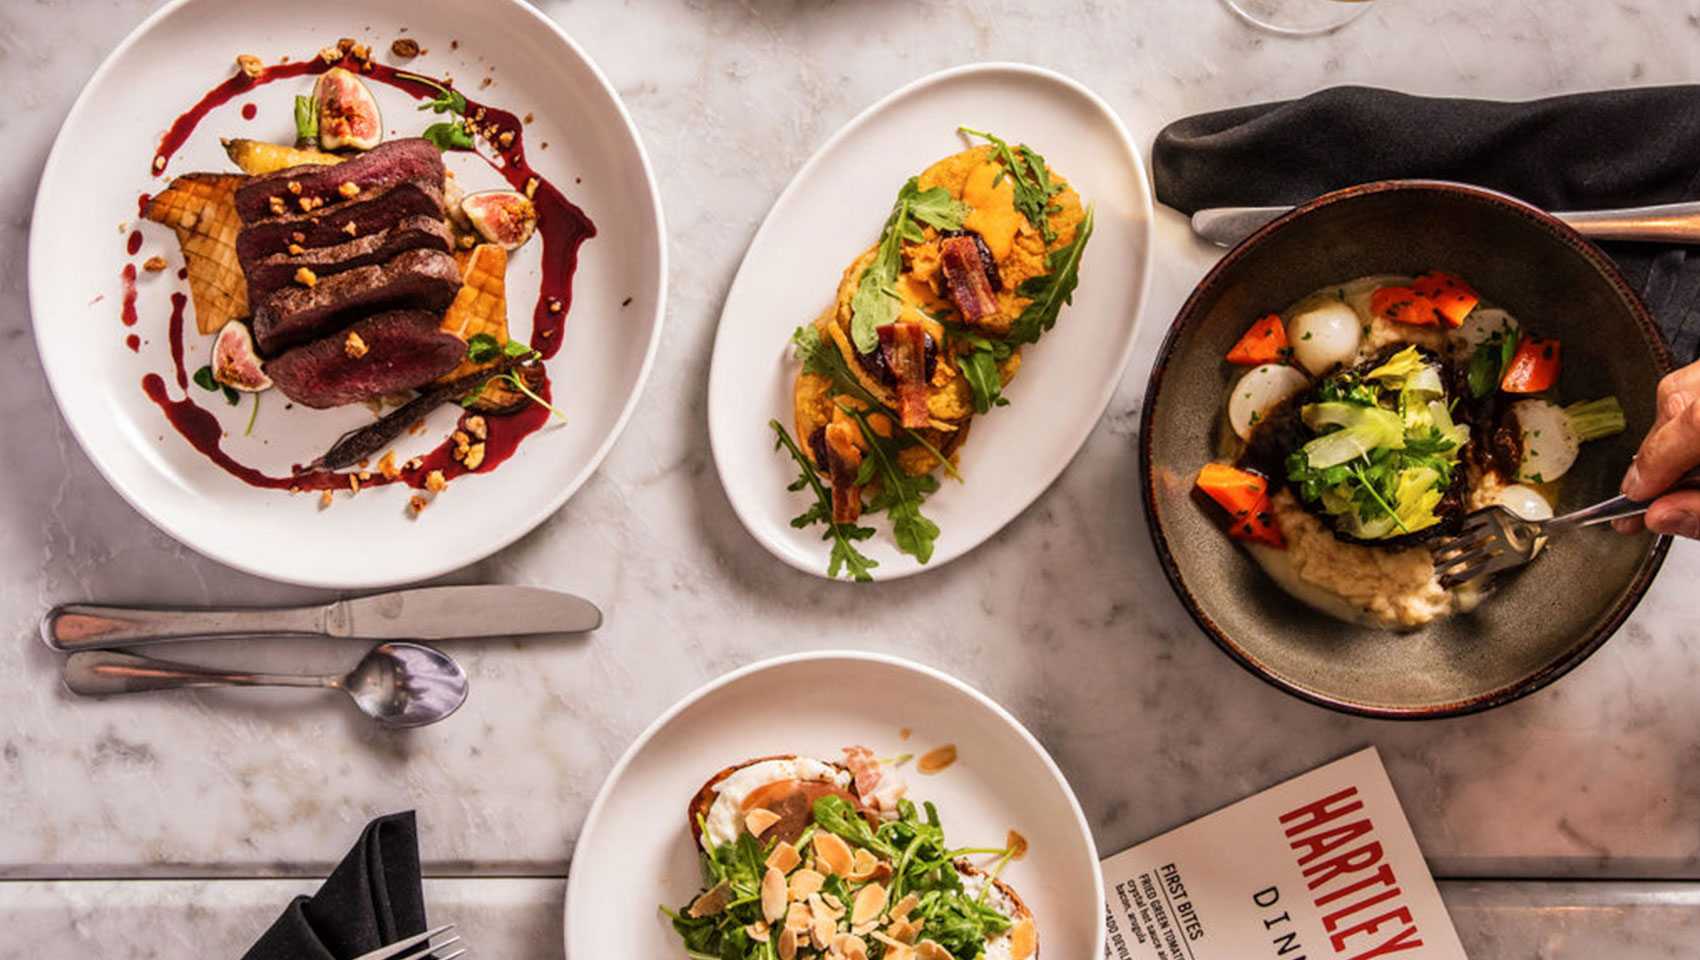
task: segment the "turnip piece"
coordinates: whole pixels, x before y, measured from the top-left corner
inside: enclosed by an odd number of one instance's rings
[[[1299,312],[1287,323],[1287,332],[1294,359],[1314,376],[1322,376],[1338,366],[1349,366],[1354,362],[1361,342],[1363,321],[1351,306],[1336,300],[1327,300]]]
[[[1235,385],[1229,397],[1228,410],[1230,426],[1241,439],[1249,439],[1253,427],[1281,403],[1309,386],[1310,381],[1303,373],[1290,366],[1274,364],[1266,364],[1249,370]]]

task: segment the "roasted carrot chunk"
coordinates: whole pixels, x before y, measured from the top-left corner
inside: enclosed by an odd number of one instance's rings
[[[1519,344],[1502,377],[1500,388],[1503,392],[1524,394],[1541,392],[1550,388],[1555,384],[1561,369],[1561,341],[1549,338],[1525,337]]]
[[[1230,363],[1248,366],[1285,362],[1292,354],[1282,321],[1278,315],[1271,314],[1255,322],[1228,353],[1226,358]]]
[[[1417,293],[1411,286],[1388,286],[1376,289],[1371,296],[1371,312],[1392,322],[1421,326],[1437,326],[1445,322],[1445,318],[1432,300]]]
[[[1480,301],[1479,295],[1466,283],[1458,277],[1439,270],[1431,270],[1414,279],[1411,288],[1414,293],[1430,301],[1446,325],[1455,328],[1461,326],[1465,318]]]
[[[1200,472],[1196,482],[1198,488],[1221,506],[1237,521],[1246,518],[1260,501],[1268,499],[1268,481],[1260,475],[1224,464],[1212,463],[1205,465]]]
[[[1286,549],[1286,542],[1274,514],[1271,498],[1265,496],[1245,518],[1230,525],[1229,534],[1238,539],[1264,543],[1277,549]]]

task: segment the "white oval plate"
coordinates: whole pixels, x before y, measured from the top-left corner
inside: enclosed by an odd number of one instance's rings
[[[714,458],[733,508],[750,533],[781,560],[805,572],[826,576],[829,548],[819,525],[798,531],[789,521],[809,506],[809,495],[785,490],[798,475],[795,462],[775,446],[770,418],[793,430],[791,397],[796,368],[788,338],[831,303],[844,268],[874,242],[901,185],[935,161],[970,145],[956,130],[961,125],[1032,145],[1087,201],[1096,203],[1096,225],[1082,262],[1079,287],[1051,334],[1024,350],[1023,368],[1005,393],[1012,404],[977,418],[959,463],[964,485],[941,477],[941,489],[927,500],[923,511],[941,528],[929,566],[937,568],[988,539],[1036,499],[1067,466],[1107,407],[1131,354],[1150,267],[1152,202],[1139,152],[1115,112],[1089,90],[1060,74],[1022,64],[981,64],[938,72],[892,94],[853,119],[811,158],[781,195],[753,240],[728,295],[714,345],[709,388],[709,427]],[[927,569],[896,549],[884,514],[868,519],[879,532],[859,548],[878,563],[874,579],[892,579]]]
[[[1012,828],[1029,840],[1029,852],[1001,874],[1034,912],[1042,957],[1100,958],[1104,949],[1102,880],[1090,831],[1068,784],[1045,750],[1010,714],[980,693],[941,672],[906,660],[858,652],[826,651],[767,660],[730,673],[690,694],[655,721],[621,757],[593,803],[575,848],[566,895],[565,941],[568,960],[613,957],[684,958],[683,945],[658,907],[678,908],[700,890],[699,859],[686,822],[687,804],[708,778],[726,766],[761,756],[792,753],[836,761],[845,746],[861,744],[883,757],[954,743],[959,759],[937,775],[922,775],[905,765],[911,799],[934,801],[951,844],[1001,846]]]
[[[119,493],[160,528],[198,551],[239,569],[284,581],[346,588],[375,587],[430,577],[478,560],[518,538],[555,512],[601,463],[632,411],[659,342],[666,269],[662,213],[648,161],[622,105],[601,73],[559,28],[519,0],[466,4],[449,0],[302,0],[276,5],[237,0],[179,0],[156,13],[111,54],[70,111],[51,153],[38,192],[30,249],[30,292],[37,346],[59,407],[86,452]],[[252,488],[225,472],[188,445],[139,387],[144,373],[161,372],[177,398],[165,327],[172,291],[185,291],[175,239],[163,225],[137,222],[137,197],[190,170],[234,170],[219,148],[218,137],[292,140],[291,96],[311,91],[310,80],[278,80],[212,111],[158,179],[147,170],[159,138],[173,120],[234,71],[237,54],[302,59],[345,35],[370,44],[384,63],[394,37],[414,37],[428,52],[401,68],[457,79],[473,98],[535,119],[525,127],[528,161],[592,218],[598,234],[582,246],[563,346],[549,365],[559,406],[571,420],[528,437],[511,460],[490,473],[459,478],[415,520],[407,514],[407,489],[399,485],[338,497],[322,512],[316,495]],[[266,394],[252,437],[243,437],[250,407],[233,407],[191,385],[202,405],[217,411],[226,430],[225,449],[274,477],[319,455],[345,430],[372,420],[365,408],[285,410],[282,395]],[[158,253],[172,269],[138,279],[141,352],[127,350],[120,318],[120,270]],[[508,278],[510,324],[526,334],[539,283],[536,243],[518,252]],[[414,135],[435,118],[386,85],[374,84],[389,135]],[[443,408],[420,434],[398,442],[398,460],[431,448],[451,429],[455,412]],[[449,154],[448,161],[469,186],[505,186],[480,160]],[[210,339],[195,335],[190,319],[185,364],[192,371],[207,361]],[[147,238],[138,256],[127,256],[123,223]],[[259,115],[246,121],[239,111],[252,101]]]

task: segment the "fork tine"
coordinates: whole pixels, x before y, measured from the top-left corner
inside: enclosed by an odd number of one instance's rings
[[[461,938],[457,935],[435,944],[427,943],[423,945],[417,950],[404,956],[397,956],[392,960],[421,960],[429,956],[435,957],[435,952],[461,942]],[[449,960],[445,957],[438,957],[434,960]]]
[[[1459,570],[1440,576],[1439,581],[1444,588],[1449,589],[1467,581],[1504,570],[1520,566],[1527,560],[1515,552],[1498,554],[1466,570]]]
[[[1435,571],[1443,575],[1448,571],[1458,570],[1476,565],[1487,560],[1501,552],[1502,548],[1496,549],[1499,545],[1492,543],[1483,543],[1471,550],[1448,558],[1442,561],[1437,560],[1435,564]]]
[[[354,960],[397,960],[402,952],[423,943],[452,929],[456,926],[451,922],[387,945],[362,955]],[[434,948],[427,946],[425,952]]]

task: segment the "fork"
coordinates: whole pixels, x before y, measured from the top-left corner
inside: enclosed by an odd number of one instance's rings
[[[1478,577],[1522,566],[1532,560],[1549,537],[1561,531],[1644,514],[1653,501],[1637,501],[1621,495],[1564,515],[1545,520],[1527,520],[1498,505],[1477,510],[1466,516],[1457,535],[1431,549],[1440,584],[1448,589]],[[1679,477],[1667,490],[1700,489],[1700,466]]]
[[[432,940],[452,930],[455,924],[449,923],[379,948],[354,959],[357,960],[422,960],[429,956],[436,960],[453,960],[462,956],[467,952],[463,947],[451,953],[438,955],[434,952],[442,950],[461,942],[461,938],[456,935],[432,944]]]

